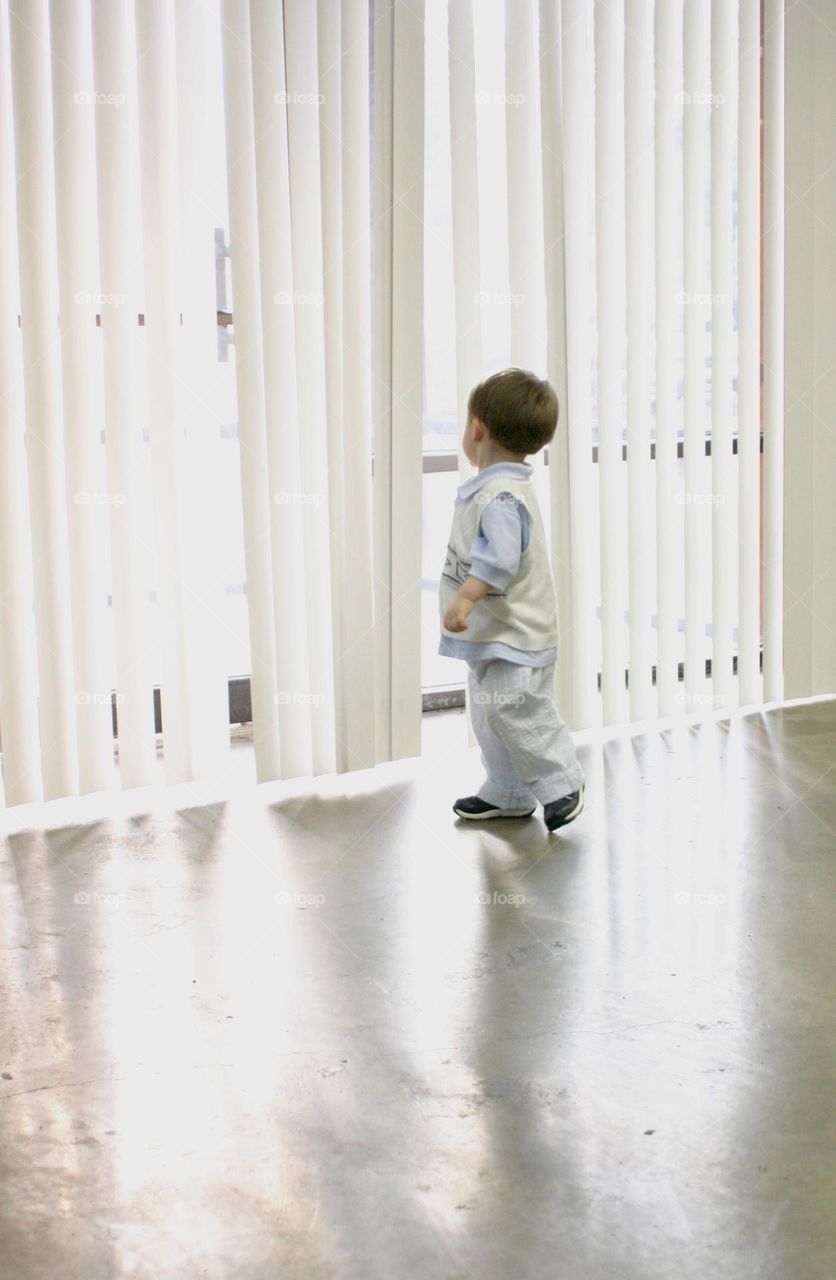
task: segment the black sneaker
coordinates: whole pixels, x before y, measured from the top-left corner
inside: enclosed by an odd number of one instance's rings
[[[584,783],[581,783],[580,789],[558,800],[549,803],[544,806],[544,818],[547,828],[552,832],[575,819],[582,811],[584,807]]]
[[[513,818],[529,817],[535,812],[534,808],[528,809],[503,809],[484,800],[475,795],[459,799],[454,803],[453,810],[459,817],[470,819],[487,819],[500,817]]]

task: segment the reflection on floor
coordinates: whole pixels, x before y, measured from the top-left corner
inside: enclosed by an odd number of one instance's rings
[[[586,813],[564,832],[549,836],[540,819],[458,824],[449,805],[481,781],[477,751],[465,749],[461,712],[428,724],[427,756],[362,774],[238,789],[225,801],[183,803],[181,790],[133,798],[71,824],[18,830],[1,842],[0,895],[4,960],[0,982],[0,1273],[12,1280],[114,1279],[505,1280],[510,1276],[626,1280],[813,1280],[834,1274],[833,1183],[825,1175],[834,1147],[833,887],[836,840],[836,699],[580,746],[588,784]]]

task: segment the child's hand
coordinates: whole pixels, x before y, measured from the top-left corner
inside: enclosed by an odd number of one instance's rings
[[[449,631],[458,632],[467,629],[467,618],[472,610],[475,602],[465,597],[457,596],[446,610],[443,621],[444,628]]]

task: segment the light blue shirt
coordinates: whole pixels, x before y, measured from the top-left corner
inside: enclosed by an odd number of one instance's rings
[[[527,549],[530,536],[529,513],[509,492],[505,501],[486,503],[471,550],[471,575],[501,590],[505,590],[519,571],[521,554]],[[527,651],[499,642],[475,642],[441,634],[438,654],[473,661],[483,661],[500,658],[523,665],[544,666],[556,661],[557,648]],[[533,473],[531,464],[504,461],[488,466],[463,483],[457,490],[456,503],[470,499],[488,480],[504,476],[525,480]]]

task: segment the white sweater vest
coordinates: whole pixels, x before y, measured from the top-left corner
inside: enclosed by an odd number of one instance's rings
[[[531,480],[501,476],[485,482],[471,497],[456,502],[445,562],[441,575],[439,597],[441,630],[444,635],[471,642],[500,642],[522,650],[533,651],[554,647],[558,644],[558,632],[555,590],[546,548],[544,527],[538,502]],[[452,633],[443,626],[444,614],[470,572],[472,547],[485,506],[503,492],[510,492],[524,504],[530,516],[530,534],[528,546],[521,556],[519,571],[504,592],[492,587],[468,615],[466,631]]]

